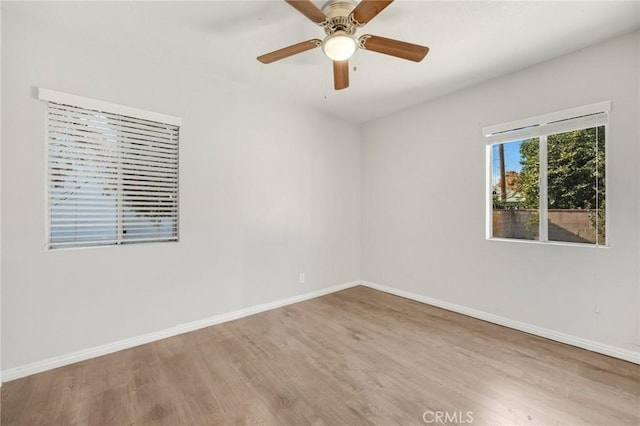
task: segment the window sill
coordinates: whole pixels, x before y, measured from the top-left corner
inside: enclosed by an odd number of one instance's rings
[[[608,249],[611,247],[608,245],[601,245],[582,243],[565,242],[553,241],[547,241],[529,240],[519,239],[497,238],[490,237],[485,239],[488,241],[505,242],[513,243],[530,244],[543,245],[560,246],[564,246],[586,248],[593,248]]]

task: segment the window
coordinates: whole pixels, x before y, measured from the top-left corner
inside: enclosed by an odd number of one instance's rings
[[[178,240],[178,146],[180,119],[48,90],[40,89],[39,98],[47,101],[48,199],[48,248],[83,247]]]
[[[488,141],[489,187],[487,234],[489,238],[496,238],[606,245],[606,199],[605,148],[609,103],[605,102],[575,109],[482,129]]]

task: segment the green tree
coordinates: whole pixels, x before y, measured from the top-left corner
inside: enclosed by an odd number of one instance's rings
[[[604,191],[604,127],[574,131],[548,136],[548,191],[549,209],[593,209],[603,201]]]
[[[524,208],[535,209],[539,208],[539,138],[534,138],[523,141],[520,146],[520,150],[521,158],[520,163],[522,167],[519,177],[520,190],[523,194],[525,199],[524,204]]]
[[[596,229],[602,238],[605,232],[604,214],[605,194],[605,135],[604,126],[552,135],[547,138],[548,209],[583,209],[591,211],[592,225]],[[522,170],[519,177],[520,189],[525,197],[525,208],[539,208],[539,138],[522,141],[520,148]]]

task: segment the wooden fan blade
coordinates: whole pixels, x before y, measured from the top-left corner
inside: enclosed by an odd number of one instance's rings
[[[377,16],[380,12],[393,2],[393,0],[362,0],[351,13],[354,19],[358,24],[363,25],[367,23]]]
[[[312,21],[316,23],[323,23],[326,19],[326,15],[319,9],[315,5],[311,0],[284,0],[289,4],[305,16]]]
[[[286,58],[290,56],[310,50],[320,46],[322,40],[316,39],[301,42],[257,57],[257,60],[262,63],[267,64]]]
[[[343,61],[333,61],[334,82],[334,86],[335,90],[340,90],[349,87],[349,64],[347,59]]]
[[[410,60],[415,62],[419,62],[425,57],[429,50],[428,47],[391,39],[367,34],[360,37],[359,41],[360,45],[363,49],[397,57],[400,58]]]

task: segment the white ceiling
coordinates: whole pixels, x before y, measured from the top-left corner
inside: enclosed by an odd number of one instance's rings
[[[169,58],[273,96],[313,107],[355,122],[363,122],[460,89],[546,60],[640,28],[640,2],[578,1],[421,1],[397,0],[357,34],[369,33],[429,46],[431,50],[423,62],[418,64],[371,52],[359,51],[351,61],[351,87],[342,91],[333,91],[331,62],[317,49],[268,65],[259,64],[255,56],[304,40],[323,37],[324,31],[281,0],[236,1],[168,2],[2,2],[3,10],[29,14],[35,19],[94,36],[120,48],[131,49],[161,58]],[[323,2],[315,2],[320,8]]]

